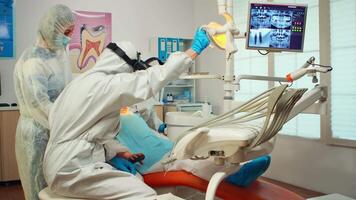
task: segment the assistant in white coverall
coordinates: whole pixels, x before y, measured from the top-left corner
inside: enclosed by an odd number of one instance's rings
[[[44,160],[44,171],[45,177],[51,191],[59,195],[70,197],[97,199],[120,199],[125,198],[140,199],[147,198],[152,199],[156,196],[156,192],[138,178],[129,173],[118,170],[106,163],[121,152],[127,152],[127,148],[121,145],[114,139],[118,131],[119,125],[119,112],[120,108],[133,105],[149,98],[160,91],[162,87],[172,80],[178,79],[179,75],[192,66],[192,59],[210,44],[204,31],[198,30],[191,49],[185,52],[178,52],[171,54],[166,63],[161,66],[157,65],[145,70],[132,73],[132,68],[122,59],[108,48],[104,50],[94,68],[79,76],[68,85],[54,104],[49,116],[50,130],[50,137],[47,147]],[[130,42],[123,42],[118,44],[132,60],[136,55],[136,50]]]
[[[41,19],[39,25],[36,43],[22,53],[15,66],[13,75],[15,92],[19,106],[20,116],[17,126],[15,148],[19,174],[24,194],[26,200],[37,200],[39,192],[47,186],[43,173],[42,165],[49,134],[49,128],[48,117],[50,108],[61,92],[64,88],[72,79],[69,58],[66,48],[73,33],[74,27],[74,16],[71,10],[67,6],[61,5],[55,5],[46,12]]]

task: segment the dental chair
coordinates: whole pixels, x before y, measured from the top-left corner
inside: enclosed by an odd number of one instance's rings
[[[181,171],[177,172],[163,172],[144,175],[145,182],[152,187],[186,186],[206,193],[205,199],[213,199],[217,197],[224,199],[244,200],[253,199],[302,199],[301,197],[289,191],[263,181],[257,181],[251,186],[247,188],[241,188],[221,181],[226,177],[238,171],[242,163],[270,153],[273,148],[275,139],[274,137],[281,129],[286,122],[293,107],[306,91],[306,89],[288,89],[286,85],[281,85],[265,92],[242,105],[226,113],[194,127],[180,135],[167,162],[183,159],[209,159],[213,158],[216,164],[225,166],[225,170],[218,172],[211,178],[210,182],[204,180],[189,173]]]

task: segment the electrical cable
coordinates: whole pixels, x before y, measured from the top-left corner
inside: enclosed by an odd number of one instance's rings
[[[266,50],[266,53],[262,53],[261,50],[257,50],[261,55],[265,55],[269,54],[270,51]]]
[[[329,65],[326,65],[318,64],[307,61],[307,63],[313,66],[316,66],[328,68],[330,69],[327,71],[332,71],[333,69],[333,67]]]

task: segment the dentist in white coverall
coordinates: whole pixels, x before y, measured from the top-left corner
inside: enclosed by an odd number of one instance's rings
[[[178,52],[171,54],[166,63],[162,66],[158,65],[145,70],[133,72],[133,68],[110,49],[105,48],[94,68],[81,75],[67,86],[55,102],[49,114],[50,136],[44,159],[44,174],[50,190],[58,195],[75,198],[104,199],[154,199],[156,192],[134,175],[114,168],[106,162],[123,152],[129,151],[114,139],[119,129],[119,112],[120,108],[133,105],[148,99],[161,90],[168,82],[178,79],[179,75],[192,66],[192,60],[210,44],[205,32],[198,28],[191,48],[185,52]],[[122,42],[117,44],[133,60],[136,55],[136,50],[130,42]]]

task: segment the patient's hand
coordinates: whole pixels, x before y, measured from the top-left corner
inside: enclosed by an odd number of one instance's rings
[[[143,161],[145,157],[143,153],[141,153],[133,154],[128,151],[124,152],[121,152],[117,154],[117,157],[121,157],[126,159],[133,163],[140,162],[140,164],[143,164]]]

